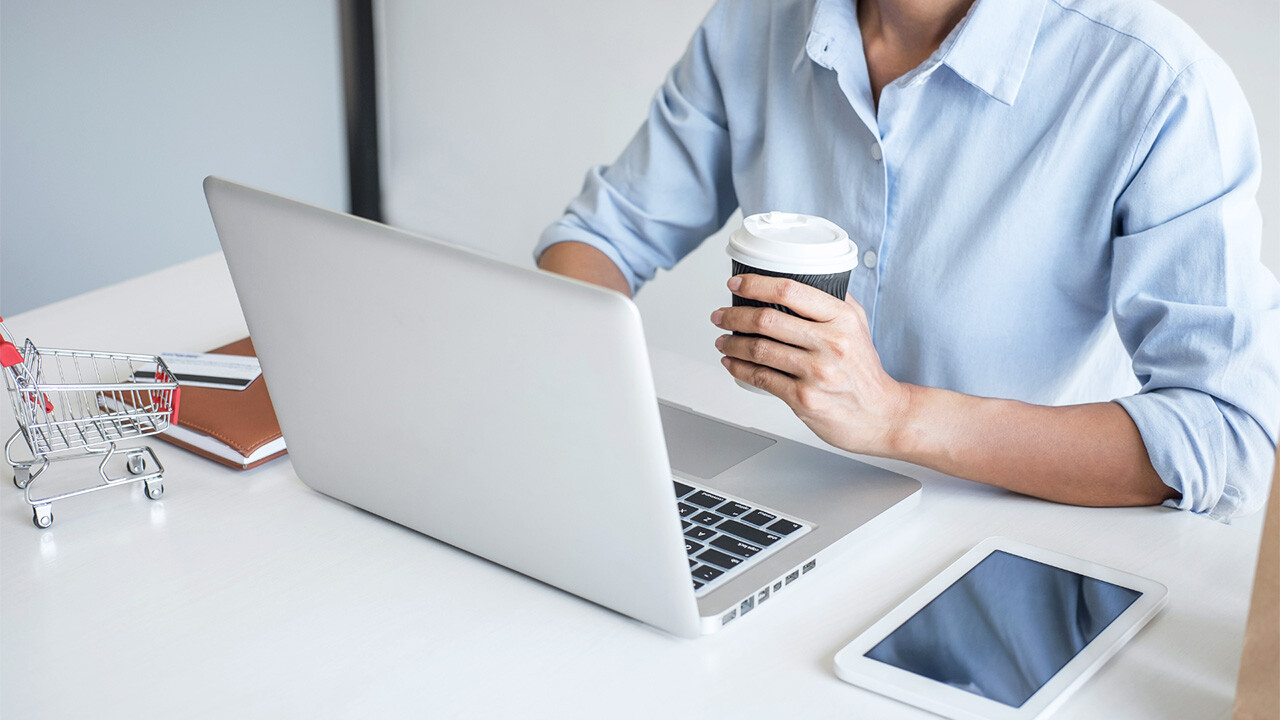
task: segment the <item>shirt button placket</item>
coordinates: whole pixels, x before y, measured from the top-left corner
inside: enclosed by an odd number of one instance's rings
[[[867,148],[870,157],[874,162],[866,164],[868,176],[859,206],[861,223],[860,233],[861,267],[854,271],[855,277],[859,276],[866,290],[860,299],[874,334],[877,298],[879,294],[879,273],[877,268],[886,225],[887,195],[887,172],[882,145],[879,138],[873,136]]]
[[[852,224],[848,229],[850,236],[858,246],[859,258],[868,250],[877,246],[882,229],[879,193],[878,165],[864,161],[851,164],[865,174],[857,186],[856,201],[854,205],[856,209]],[[860,264],[853,268],[850,280],[850,292],[857,301],[869,310],[876,293],[874,273],[868,273]]]

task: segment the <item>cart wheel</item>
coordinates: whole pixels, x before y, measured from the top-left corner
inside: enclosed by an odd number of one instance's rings
[[[127,462],[127,468],[130,473],[134,475],[142,474],[146,466],[145,456],[141,452],[129,455]]]
[[[13,480],[15,486],[20,489],[25,489],[30,479],[30,468],[25,466],[20,466],[15,468],[15,472]]]
[[[33,507],[33,523],[39,528],[46,528],[50,527],[53,521],[53,515],[49,505],[42,505]]]
[[[164,489],[163,484],[159,482],[148,482],[144,484],[144,491],[147,497],[152,500],[158,499],[163,495]]]

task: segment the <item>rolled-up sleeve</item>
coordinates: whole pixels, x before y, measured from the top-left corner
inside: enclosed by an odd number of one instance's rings
[[[1232,73],[1217,58],[1205,58],[1177,74],[1135,147],[1130,179],[1116,202],[1110,299],[1116,323],[1142,387],[1139,394],[1118,400],[1137,424],[1152,463],[1164,482],[1182,496],[1169,504],[1223,520],[1256,510],[1265,502],[1280,423],[1280,285],[1259,261],[1261,224],[1256,198],[1260,167],[1256,133],[1249,108]]]
[[[704,22],[654,98],[648,118],[614,164],[590,169],[581,192],[567,207],[565,215],[543,233],[534,251],[535,259],[553,244],[570,240],[589,244],[603,251],[625,275],[634,293],[661,268],[668,269],[724,224],[738,204],[732,184],[728,130],[723,101],[712,62],[713,46],[722,8],[716,6]]]

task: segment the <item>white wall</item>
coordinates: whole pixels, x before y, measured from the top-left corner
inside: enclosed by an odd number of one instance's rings
[[[679,56],[714,0],[470,0],[458,3],[385,0],[379,4],[380,141],[385,212],[391,224],[480,249],[513,262],[530,265],[532,249],[542,229],[561,215],[568,200],[578,193],[588,166],[613,161],[646,115],[648,105],[667,71]],[[637,295],[650,343],[714,359],[716,330],[707,320],[711,311],[727,302],[727,263],[721,238],[711,239],[672,272],[662,274]]]
[[[453,3],[412,0],[383,0],[380,5],[381,141],[385,208],[390,223],[481,249],[514,262],[530,264],[529,253],[542,229],[562,212],[590,165],[612,161],[643,119],[646,107],[667,69],[677,58],[713,0],[471,0]],[[1264,258],[1280,274],[1280,107],[1280,4],[1279,0],[1169,1],[1235,69],[1250,98],[1261,128],[1264,157]],[[706,320],[712,310],[727,302],[723,233],[711,239],[675,269],[644,288],[638,297],[651,344],[712,361],[718,356],[711,343],[719,332]]]
[[[1232,68],[1243,88],[1253,111],[1258,128],[1263,160],[1263,175],[1258,197],[1264,220],[1262,259],[1272,271],[1280,277],[1280,0],[1159,0],[1193,27],[1197,32]]]
[[[710,5],[712,0],[649,0],[643,3],[614,0],[474,0],[465,2],[389,0],[379,3],[380,133],[385,210],[394,223],[430,232],[441,239],[477,244],[512,260],[527,262],[534,239],[578,191],[588,165],[612,161],[638,127],[654,92]]]
[[[9,315],[219,249],[200,186],[205,174],[219,174],[338,209],[347,208],[346,169],[337,4],[335,0],[219,0],[215,2],[175,2],[167,0],[0,0],[0,315]],[[128,322],[127,308],[102,308],[104,321]]]

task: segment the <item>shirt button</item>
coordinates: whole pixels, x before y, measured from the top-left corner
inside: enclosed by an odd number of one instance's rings
[[[878,259],[876,252],[868,249],[863,256],[863,262],[866,267],[872,269],[876,267]]]
[[[870,147],[870,153],[872,158],[876,161],[880,161],[882,158],[882,151],[878,143],[872,143]]]

